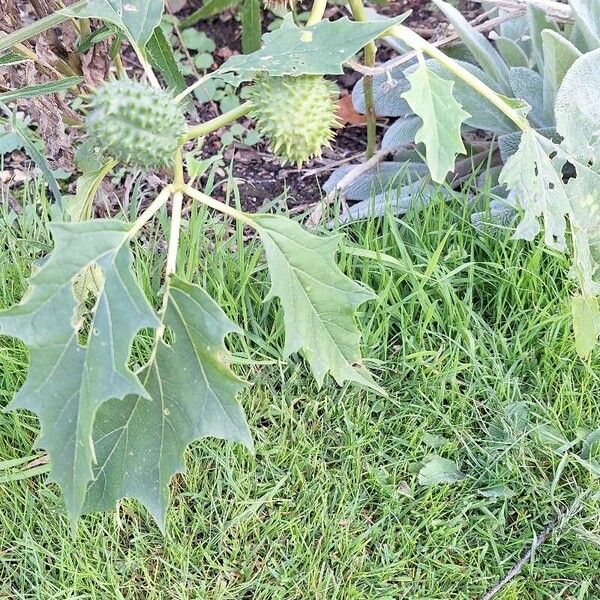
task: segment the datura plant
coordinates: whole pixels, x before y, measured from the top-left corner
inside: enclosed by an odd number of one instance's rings
[[[363,49],[369,58],[376,38],[393,35],[415,51],[417,60],[405,98],[421,121],[415,137],[424,145],[427,163],[435,180],[442,180],[464,148],[459,132],[468,115],[453,94],[454,84],[438,75],[424,58],[425,53],[492,104],[523,132],[519,149],[507,163],[502,178],[520,204],[524,217],[516,236],[531,240],[544,222],[547,242],[561,249],[571,245],[582,292],[574,301],[575,321],[586,350],[591,344],[598,318],[595,252],[598,247],[598,196],[600,188],[599,95],[588,91],[600,88],[600,51],[586,54],[573,63],[556,98],[557,128],[563,140],[559,145],[540,135],[527,119],[527,103],[498,94],[468,70],[401,24],[405,16],[368,22],[358,1],[350,2],[354,19],[324,20],[325,1],[316,0],[307,24],[300,28],[288,14],[280,28],[264,36],[262,47],[252,54],[233,56],[208,77],[224,77],[250,85],[249,101],[209,122],[193,125],[184,119],[186,97],[207,78],[176,94],[162,89],[148,60],[147,45],[161,20],[162,0],[127,1],[80,0],[42,23],[0,38],[0,52],[16,47],[30,36],[65,19],[98,18],[109,22],[129,39],[144,68],[146,82],[128,80],[124,74],[94,91],[86,102],[85,147],[93,156],[93,169],[80,175],[76,197],[49,226],[55,247],[30,277],[29,289],[20,304],[0,313],[0,333],[21,339],[29,348],[29,376],[8,408],[32,410],[41,423],[37,446],[46,450],[51,466],[49,481],[59,484],[72,526],[83,513],[112,509],[124,497],[141,500],[161,528],[165,526],[171,476],[184,469],[184,450],[194,440],[209,436],[242,443],[252,452],[252,436],[236,395],[246,385],[232,370],[225,343],[226,336],[243,334],[205,290],[178,275],[177,258],[184,198],[201,204],[254,230],[262,242],[271,279],[270,296],[278,298],[284,313],[285,336],[284,357],[301,352],[320,386],[329,374],[339,384],[352,383],[385,395],[363,363],[355,311],[375,295],[347,277],[335,263],[339,238],[316,235],[289,218],[272,214],[246,214],[193,187],[182,158],[183,147],[250,114],[281,160],[299,165],[328,145],[339,124],[335,112],[336,87],[325,76],[342,74],[344,65]],[[116,167],[163,168],[171,180],[135,221],[90,218],[93,196],[103,177]],[[170,201],[171,213],[162,295],[157,313],[133,274],[133,246],[139,234]],[[131,347],[142,330],[154,331],[154,344],[145,364],[131,369]],[[568,180],[562,174],[566,164],[572,165],[577,173]]]

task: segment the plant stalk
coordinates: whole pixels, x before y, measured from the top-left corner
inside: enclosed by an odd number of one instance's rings
[[[306,24],[307,28],[317,24],[323,19],[324,15],[327,5],[327,0],[314,0],[310,14]]]
[[[373,77],[367,74],[364,78],[364,94],[367,122],[367,139],[366,158],[369,159],[374,155],[377,149],[377,129],[374,96]],[[349,0],[350,7],[355,20],[360,22],[364,22],[368,21],[362,0]],[[364,48],[364,64],[368,67],[374,67],[376,62],[376,52],[377,50],[375,42],[370,42]]]
[[[127,237],[128,240],[133,239],[139,232],[167,202],[173,190],[173,186],[166,186],[144,212],[139,216],[132,226]]]
[[[135,51],[139,61],[150,84],[153,88],[160,90],[162,89],[160,84],[151,66],[147,60],[142,49],[137,46],[137,44],[132,44]]]
[[[531,127],[527,119],[508,103],[504,98],[481,81],[437,48],[419,36],[406,26],[396,25],[389,30],[388,35],[393,35],[404,42],[416,51],[422,51],[438,61],[452,73],[458,77],[485,98],[510,119],[523,131],[530,131]]]
[[[174,192],[173,196],[171,220],[169,237],[167,258],[165,272],[165,277],[168,278],[171,274],[176,272],[176,264],[179,245],[180,233],[182,218],[182,212],[183,194],[179,188]],[[183,162],[181,149],[179,149],[176,154],[174,173],[174,185],[180,187],[184,185]]]
[[[213,73],[209,73],[196,81],[184,90],[178,95],[173,99],[177,103],[181,102],[184,98],[193,92],[199,87],[201,86],[209,79],[213,76]]]
[[[247,224],[253,226],[253,220],[245,214],[232,207],[213,198],[185,184],[180,190],[186,195],[224,214]]]
[[[183,142],[202,137],[230,124],[248,114],[252,107],[252,103],[246,102],[232,110],[208,121],[199,125],[190,127],[187,134],[183,137]]]

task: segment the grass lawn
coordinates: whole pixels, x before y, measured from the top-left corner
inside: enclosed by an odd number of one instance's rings
[[[422,213],[347,226],[340,261],[346,271],[379,293],[379,300],[364,306],[359,316],[364,332],[364,355],[390,395],[386,400],[356,387],[337,388],[330,381],[319,391],[299,358],[290,364],[279,361],[283,340],[282,316],[276,302],[262,303],[269,286],[259,247],[218,224],[216,237],[204,233],[205,210],[193,208],[181,243],[180,272],[205,286],[249,335],[231,340],[239,372],[255,383],[242,397],[256,443],[255,458],[240,447],[211,440],[193,444],[187,455],[188,472],[173,482],[173,498],[164,538],[140,505],[126,500],[115,513],[83,517],[76,536],[71,538],[56,487],[44,485],[44,464],[22,479],[23,469],[39,455],[30,449],[37,433],[37,419],[24,412],[0,414],[0,598],[80,599],[341,600],[476,600],[510,569],[546,525],[557,520],[557,527],[513,581],[495,598],[600,600],[600,487],[593,455],[597,448],[581,441],[598,426],[600,398],[599,355],[585,363],[576,357],[570,328],[568,259],[541,246],[510,241],[510,232],[495,237],[474,232],[464,199],[434,203]],[[37,191],[32,183],[22,215],[0,213],[0,306],[7,307],[20,299],[32,264],[50,248],[42,212],[32,207]],[[28,361],[22,346],[4,337],[0,346],[0,406],[5,406],[24,379]],[[148,235],[136,266],[149,295],[159,289],[163,247],[158,233]],[[455,462],[464,477],[453,484],[420,485],[419,472],[435,455]]]

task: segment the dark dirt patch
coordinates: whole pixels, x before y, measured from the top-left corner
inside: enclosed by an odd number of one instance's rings
[[[301,169],[293,167],[282,167],[278,160],[269,153],[264,142],[253,148],[239,144],[223,148],[219,131],[208,137],[204,149],[204,155],[208,156],[222,151],[227,164],[233,163],[233,174],[239,187],[244,209],[254,211],[265,204],[284,195],[288,206],[299,208],[316,203],[320,199],[322,185],[332,171],[342,162],[359,162],[366,148],[366,133],[364,125],[348,125],[338,132],[331,149],[324,150],[323,156],[312,161]],[[428,0],[396,0],[383,5],[374,3],[373,8],[388,16],[396,16],[409,10],[413,11],[406,23],[424,37],[433,40],[447,35],[447,26],[443,17]],[[217,66],[233,53],[241,52],[241,30],[238,16],[232,11],[226,11],[212,20],[198,22],[194,27],[205,32],[216,43],[215,61]],[[99,211],[110,211],[112,205],[126,201],[127,192],[120,187],[116,188],[108,182],[103,207],[98,206]],[[4,168],[22,174],[29,161],[22,153],[15,153],[11,159],[4,162]],[[349,70],[337,80],[343,95],[350,93],[360,75]],[[219,111],[214,103],[196,104],[199,122],[208,120],[216,116]],[[177,17],[184,18],[204,4],[203,0],[186,0],[184,8],[175,13]],[[475,3],[468,0],[461,0],[459,8],[468,19],[474,18],[480,11]],[[127,51],[124,62],[134,78],[141,73],[133,51]],[[20,21],[27,24],[37,18],[26,2],[20,5]],[[348,13],[343,6],[330,6],[325,15],[334,20]],[[394,56],[392,51],[382,46],[378,55],[378,61],[382,62]],[[151,189],[160,183],[160,178],[150,174],[147,179],[147,186]],[[274,17],[269,11],[265,11],[263,26],[264,31]],[[174,8],[184,0],[169,0]],[[245,126],[252,127],[251,119],[245,119]],[[298,9],[309,10],[310,2]],[[63,35],[60,30],[54,30],[53,35]],[[387,122],[382,121],[381,128],[382,133]],[[63,166],[57,163],[52,168]],[[69,146],[75,142],[75,136]]]
[[[285,193],[288,206],[301,208],[319,201],[322,185],[336,165],[353,157],[358,162],[366,147],[366,131],[363,125],[346,127],[338,133],[330,149],[325,150],[322,158],[315,159],[301,169],[283,167],[268,151],[265,144],[260,144],[257,149],[238,145],[226,149],[225,156],[228,161],[233,157],[233,173],[238,183],[244,208],[248,210],[258,210],[261,206]],[[443,16],[430,2],[423,0],[397,0],[384,5],[373,5],[376,10],[388,16],[399,15],[409,10],[413,11],[405,23],[425,38],[434,40],[447,35],[447,25]],[[235,52],[241,52],[241,34],[238,22],[233,14],[229,12],[210,21],[200,22],[195,26],[214,39],[218,47],[224,47]],[[343,94],[349,93],[360,77],[358,73],[349,71],[338,79]],[[468,20],[474,18],[482,11],[474,2],[462,0],[459,7]],[[326,16],[334,19],[346,14],[343,7],[330,7]],[[196,0],[188,3],[180,15],[190,14],[202,3]],[[378,61],[384,61],[393,57],[393,52],[384,48],[378,53]],[[216,134],[209,141],[208,147],[219,151],[220,139]],[[270,13],[266,13],[264,26],[268,24]],[[201,112],[206,115],[205,106]],[[247,125],[251,127],[251,122],[247,120]]]

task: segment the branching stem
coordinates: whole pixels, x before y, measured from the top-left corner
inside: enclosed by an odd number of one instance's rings
[[[433,45],[422,38],[407,27],[398,24],[390,29],[389,34],[393,35],[404,42],[416,51],[420,50],[435,59],[445,67],[450,72],[458,77],[485,98],[510,119],[523,131],[531,130],[531,126],[525,117],[514,108],[500,95]]]
[[[179,190],[193,199],[206,205],[222,213],[249,225],[253,225],[252,219],[247,215],[230,206],[215,199],[189,186],[185,185]]]
[[[177,103],[181,102],[185,97],[194,92],[197,88],[201,86],[215,74],[210,73],[200,78],[174,98],[174,101]]]
[[[176,264],[179,245],[181,223],[182,219],[182,212],[183,194],[179,188],[173,194],[172,210],[166,267],[164,272],[167,279],[171,274],[176,272]],[[175,185],[180,187],[184,185],[183,167],[181,148],[177,153],[174,172],[175,174]]]
[[[315,25],[320,22],[323,18],[327,5],[327,0],[314,0],[310,14],[305,26],[309,27]]]
[[[138,218],[134,223],[128,234],[127,239],[132,240],[139,232],[167,202],[173,190],[173,186],[166,186],[156,198],[142,214]]]
[[[366,157],[371,158],[377,150],[377,140],[375,104],[374,99],[373,77],[369,75],[364,77],[364,94],[367,122],[367,142]],[[362,0],[349,0],[349,4],[353,15],[356,21],[363,22],[368,21]],[[376,47],[375,42],[369,42],[364,49],[364,62],[366,67],[371,68],[375,66],[376,58]]]
[[[246,102],[232,110],[208,121],[199,125],[193,126],[189,128],[188,132],[183,139],[184,142],[201,137],[211,133],[236,121],[249,113],[252,107],[251,102]]]
[[[151,86],[158,90],[162,89],[160,84],[151,66],[144,55],[143,51],[136,44],[132,44],[135,51],[139,61],[144,70],[144,72]]]

